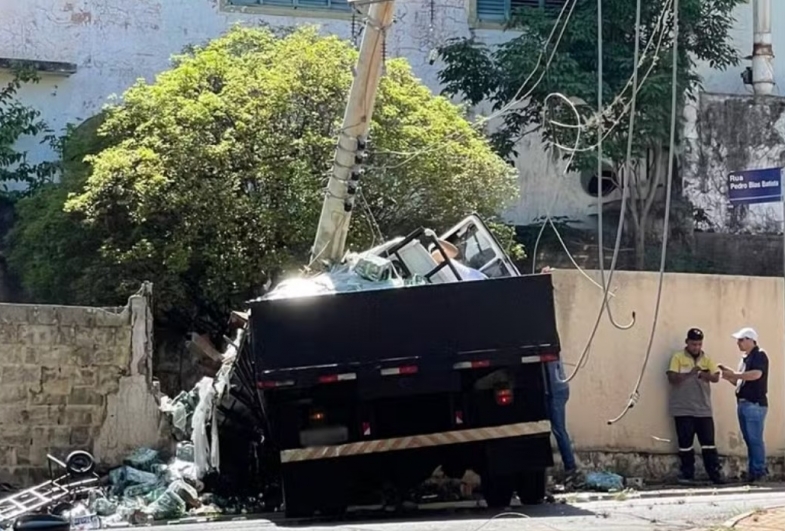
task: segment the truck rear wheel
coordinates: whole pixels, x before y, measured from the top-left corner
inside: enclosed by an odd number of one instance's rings
[[[509,476],[493,476],[487,475],[482,478],[481,487],[487,506],[492,509],[503,509],[509,507],[514,489],[513,478]]]
[[[528,470],[517,475],[515,489],[522,504],[527,505],[536,505],[542,503],[546,495],[546,470]]]

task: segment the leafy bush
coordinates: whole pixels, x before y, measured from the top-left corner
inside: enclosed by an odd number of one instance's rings
[[[306,262],[317,224],[327,174],[351,81],[356,52],[349,44],[334,37],[322,37],[312,28],[301,28],[280,36],[267,29],[238,29],[177,59],[174,67],[148,85],[141,81],[125,93],[122,103],[107,109],[104,124],[70,146],[74,152],[91,154],[85,166],[79,158],[65,172],[62,185],[52,187],[21,203],[19,224],[13,236],[12,263],[35,298],[107,304],[119,302],[146,279],[155,283],[157,316],[182,329],[215,329],[225,323],[227,310],[263,291],[265,284]],[[402,59],[387,62],[372,123],[367,172],[349,238],[354,249],[371,244],[379,230],[386,236],[398,235],[422,225],[441,230],[473,211],[492,217],[517,194],[515,174],[464,117],[460,108],[422,86]]]

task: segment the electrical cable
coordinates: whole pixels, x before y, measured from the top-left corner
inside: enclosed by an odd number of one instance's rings
[[[668,8],[672,4],[672,0],[668,0],[665,4],[651,36],[638,63],[639,68],[642,66],[648,49],[653,42],[655,36],[659,36],[656,48],[653,53],[653,59],[645,74],[638,85],[637,91],[633,92],[633,96],[637,97],[648,78],[651,74],[658,62],[658,57],[667,29],[664,18],[668,13]],[[602,137],[604,141],[618,126],[630,108],[631,103],[626,103],[619,116],[615,119]],[[585,123],[587,124],[572,125],[551,120],[552,125],[565,128],[584,128],[590,125],[597,120],[597,114]],[[576,152],[588,152],[596,150],[599,143],[597,143],[577,149]],[[632,76],[625,87],[616,99],[620,100],[633,80]],[[564,150],[570,150],[571,148],[559,144],[552,140],[548,142]],[[657,30],[662,26],[661,30],[657,34]],[[613,102],[609,108],[614,106]]]
[[[562,182],[559,186],[555,187],[553,199],[546,205],[546,214],[535,242],[533,250],[532,267],[532,274],[536,274],[537,251],[546,226],[550,225],[562,247],[572,264],[580,273],[583,276],[593,284],[600,289],[605,289],[601,285],[594,280],[576,261],[554,223],[551,214],[551,210],[556,203],[561,190]],[[561,180],[565,178],[568,170],[575,156],[573,151],[569,157],[560,176]],[[545,98],[544,105],[547,105],[549,99],[553,97],[559,97],[570,103],[568,98],[560,93],[552,93]],[[579,145],[582,131],[578,130],[576,136],[575,146]],[[570,106],[571,110],[575,113],[576,119],[580,121],[581,117],[574,106]]]
[[[601,192],[602,170],[602,130],[600,125],[600,140],[598,144],[598,233],[601,278],[603,286],[603,299],[591,334],[575,368],[563,383],[569,383],[584,366],[589,354],[591,346],[599,328],[603,313],[607,311],[611,321],[617,328],[621,328],[614,321],[608,303],[608,295],[620,247],[620,243],[623,232],[624,214],[628,197],[628,187],[623,186],[622,195],[621,215],[617,229],[616,239],[609,277],[607,285],[604,276],[604,252],[602,246],[602,196]],[[639,65],[638,57],[641,26],[641,16],[642,0],[636,0],[636,17],[634,59],[632,113],[630,119],[630,127],[628,133],[627,167],[630,163],[634,130],[634,111],[637,83],[637,72]],[[598,8],[598,100],[599,113],[602,113],[602,19],[601,0],[597,0]],[[634,312],[631,326],[635,324],[636,317]]]
[[[615,271],[619,254],[621,240],[623,233],[627,207],[627,202],[629,198],[629,183],[624,182],[631,164],[638,86],[638,58],[640,50],[640,39],[642,0],[637,0],[636,7],[634,58],[635,67],[633,73],[632,97],[630,107],[630,120],[628,131],[627,145],[625,166],[622,171],[621,178],[622,195],[619,221],[617,225],[617,233],[607,283],[608,289],[610,289]],[[625,329],[616,324],[606,297],[602,305],[607,312],[610,322],[617,328]],[[600,251],[600,262],[601,272],[603,271],[604,261],[603,251],[601,246]],[[633,312],[633,324],[636,316]]]
[[[481,531],[495,520],[504,518],[509,517],[531,519],[531,516],[519,512],[507,511],[493,516],[485,521],[480,525],[471,531]],[[536,523],[553,531],[561,531],[560,529],[554,526],[541,522]]]
[[[663,223],[663,232],[659,273],[658,288],[651,331],[641,370],[627,405],[617,417],[608,421],[609,426],[616,423],[625,417],[629,410],[633,408],[640,398],[640,387],[650,358],[657,327],[661,302],[667,251],[674,166],[678,96],[678,64],[679,42],[679,0],[673,0],[673,10],[674,14],[672,36],[673,42],[672,75],[672,102],[668,162],[668,169],[666,187],[665,211]]]
[[[602,123],[598,129],[599,134],[598,151],[598,202],[598,247],[600,278],[606,294],[610,288],[615,270],[622,236],[627,205],[629,187],[623,181],[626,172],[622,172],[622,200],[611,266],[606,284],[604,245],[602,185],[603,177],[602,142]],[[636,7],[635,38],[632,83],[632,98],[630,110],[630,124],[628,130],[628,137],[625,167],[629,167],[631,161],[638,82],[638,67],[640,47],[641,13],[641,0],[637,0]],[[633,326],[636,320],[633,312],[632,322],[626,326],[622,326],[616,323],[606,295],[605,295],[599,312],[607,311],[611,324],[618,329],[627,330]],[[598,61],[598,113],[602,115],[603,68],[602,57]],[[600,57],[602,54],[602,39],[600,37],[598,47]],[[602,23],[600,19],[598,32],[601,32]],[[598,10],[601,11],[601,1],[598,0]]]
[[[571,19],[578,0],[568,0],[563,6],[546,41],[542,47],[535,66],[522,83],[511,100],[499,109],[487,116],[481,117],[472,124],[472,128],[478,128],[490,121],[503,116],[515,105],[528,98],[541,83],[555,56],[567,27]],[[385,166],[386,169],[397,169],[407,164],[417,157],[443,148],[446,144],[444,140],[456,138],[461,132],[454,132],[441,141],[429,147],[405,153],[397,152],[388,152],[401,156],[407,156],[408,158],[397,164],[390,166]],[[544,69],[535,83],[525,94],[521,96],[523,90],[539,69],[543,58],[564,15],[566,10],[567,15],[562,25],[557,39],[545,65]]]
[[[628,135],[627,167],[631,158],[631,151],[634,126],[634,117],[637,95],[644,83],[638,84],[638,73],[661,25],[664,29],[659,32],[660,37],[654,54],[655,60],[662,43],[662,38],[665,32],[663,21],[671,0],[664,5],[641,57],[640,50],[640,4],[636,9],[636,36],[633,73],[624,88],[611,104],[611,108],[619,101],[630,85],[633,87],[632,102],[623,109],[623,113],[630,108],[630,129]],[[534,245],[532,269],[532,273],[536,273],[537,250],[546,226],[550,224],[563,248],[576,269],[600,289],[605,289],[581,269],[570,253],[551,217],[549,204],[546,214]],[[609,274],[608,285],[610,285],[618,258],[623,228],[629,189],[622,184],[621,218],[618,225],[613,257]],[[575,128],[580,132],[589,124],[584,123],[579,113],[572,102],[561,93],[554,93],[547,96],[543,104],[546,109],[548,100],[552,97],[559,97],[564,100],[576,116],[576,125],[560,123],[553,120],[547,120],[552,125]],[[635,313],[632,314],[632,321],[627,325],[619,325],[614,318],[610,306],[606,304],[602,307],[607,310],[609,318],[614,327],[623,330],[630,329],[635,323]],[[571,149],[554,143],[555,148],[565,149],[574,156],[579,140]],[[602,275],[604,272],[604,258],[601,253],[600,263]],[[652,70],[651,66],[643,80],[647,79]],[[558,190],[552,203],[553,205],[558,195]],[[613,127],[620,123],[622,115]],[[610,296],[615,297],[614,293],[608,291]],[[600,254],[604,249],[600,244]]]

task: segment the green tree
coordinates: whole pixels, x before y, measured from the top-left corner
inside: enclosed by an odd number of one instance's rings
[[[634,65],[636,2],[628,0],[603,0],[603,94],[607,107],[600,120],[596,112],[598,55],[597,0],[575,0],[574,10],[550,65],[546,70],[547,59],[554,51],[556,39],[548,40],[558,14],[557,10],[528,8],[514,13],[508,28],[521,34],[498,46],[487,46],[475,38],[452,41],[440,50],[446,65],[439,75],[447,94],[463,96],[472,105],[488,99],[497,111],[520,94],[531,92],[531,97],[505,114],[502,125],[492,136],[496,151],[506,157],[514,156],[516,143],[524,134],[539,133],[548,145],[574,146],[577,129],[553,124],[577,124],[573,110],[548,96],[558,91],[579,104],[576,109],[584,126],[578,154],[571,161],[571,170],[596,172],[599,123],[603,131],[603,162],[611,164],[610,185],[621,186],[622,179],[615,177],[625,172],[624,181],[629,188],[628,214],[632,221],[638,267],[642,269],[656,192],[667,176],[668,144],[671,111],[672,27],[672,0],[651,0],[642,3],[640,43],[640,87],[636,109],[632,166],[625,167],[631,81]],[[679,102],[678,117],[682,117],[681,107],[701,84],[695,68],[700,60],[719,70],[739,63],[739,56],[731,44],[730,31],[734,23],[733,10],[745,0],[680,0],[678,79]],[[532,70],[536,73],[519,94],[519,88]],[[568,151],[560,150],[561,155],[568,157]],[[538,66],[541,50],[545,54]]]
[[[112,305],[121,301],[109,295],[113,289],[112,280],[105,270],[110,265],[99,259],[100,241],[94,231],[81,221],[85,218],[77,213],[67,212],[63,208],[70,194],[81,193],[90,173],[90,167],[84,160],[86,156],[98,154],[108,143],[108,137],[96,135],[105,115],[97,115],[77,127],[70,127],[61,141],[60,180],[56,183],[46,183],[16,202],[16,221],[8,236],[9,266],[22,280],[24,286],[35,301],[59,304]]]
[[[267,29],[234,29],[223,37],[177,58],[173,69],[159,75],[154,84],[138,83],[125,93],[121,103],[106,110],[106,119],[90,143],[87,174],[79,164],[63,185],[25,203],[13,240],[14,264],[28,290],[40,299],[57,289],[77,302],[109,303],[121,300],[146,279],[155,282],[157,316],[161,323],[181,329],[217,330],[225,323],[229,309],[262,292],[264,285],[305,264],[312,243],[329,169],[357,54],[351,45],[336,38],[320,36],[314,28],[304,28],[278,35]],[[367,246],[380,236],[397,236],[421,225],[444,229],[473,210],[492,217],[517,193],[516,175],[464,118],[461,109],[442,96],[434,96],[412,74],[405,62],[397,60],[386,63],[370,134],[368,167],[350,234],[352,248]],[[59,244],[27,246],[42,233],[47,221],[35,221],[37,208],[49,210]],[[83,255],[72,263],[66,253],[72,244]],[[49,260],[41,277],[30,264]],[[60,267],[69,267],[70,280],[62,277]],[[67,231],[75,223],[79,231]]]
[[[57,149],[57,140],[37,109],[25,104],[17,98],[20,90],[25,84],[40,82],[35,71],[20,65],[15,65],[12,72],[12,78],[0,90],[0,195],[12,200],[34,191],[39,186],[51,181],[57,171],[57,164],[52,162],[31,162],[26,151],[18,150],[18,141],[26,137],[40,137],[41,143],[48,143]]]

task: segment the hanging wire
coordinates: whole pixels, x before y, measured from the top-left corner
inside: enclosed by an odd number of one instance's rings
[[[672,100],[667,177],[666,188],[665,211],[663,223],[663,235],[661,245],[661,254],[658,285],[653,321],[649,339],[641,370],[627,405],[617,417],[608,421],[609,426],[623,419],[630,410],[636,405],[640,398],[640,388],[650,358],[657,327],[661,302],[668,241],[675,153],[678,95],[678,65],[679,43],[679,0],[673,0],[673,22],[672,37],[673,41],[672,74]]]

